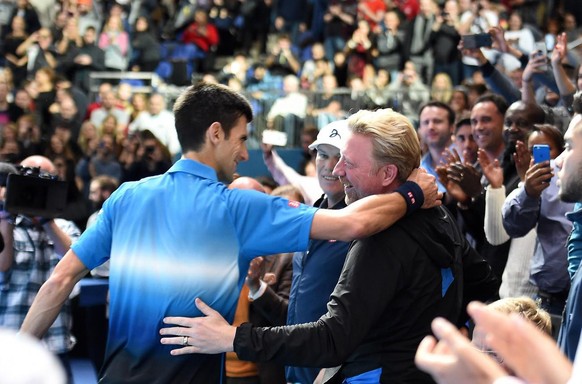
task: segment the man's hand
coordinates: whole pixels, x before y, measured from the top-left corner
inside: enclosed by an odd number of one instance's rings
[[[428,174],[425,169],[420,168],[416,168],[410,175],[407,180],[412,181],[419,185],[423,192],[424,198],[424,203],[422,208],[431,208],[442,204],[443,193],[438,191],[438,187],[436,183],[436,178],[432,175]]]
[[[519,176],[521,181],[525,181],[525,175],[530,163],[531,159],[531,154],[527,147],[523,142],[518,140],[516,143],[516,151],[513,155],[514,160],[517,172]]]
[[[164,318],[163,323],[174,326],[160,329],[160,334],[164,336],[161,340],[162,344],[182,346],[180,348],[171,350],[171,355],[180,355],[196,353],[213,354],[233,351],[233,344],[236,332],[236,327],[232,326],[217,312],[211,308],[198,298],[196,298],[195,303],[198,309],[206,316],[194,318],[180,317],[168,317]]]
[[[247,274],[245,281],[246,285],[249,287],[250,293],[254,295],[258,291],[260,287],[260,280],[261,274],[263,270],[262,265],[264,258],[262,257],[255,257],[251,262]]]
[[[525,183],[524,187],[527,195],[534,198],[539,199],[544,189],[548,187],[551,179],[554,175],[549,161],[545,161],[537,164],[532,163],[530,167],[527,171],[525,177]]]
[[[503,171],[497,159],[490,161],[489,156],[482,149],[478,149],[478,160],[481,166],[483,173],[488,180],[491,187],[495,189],[501,188],[503,184],[504,179],[503,175]]]
[[[476,349],[465,336],[460,333],[453,325],[443,318],[436,318],[432,323],[432,329],[439,342],[432,336],[426,336],[418,347],[415,358],[416,365],[422,370],[430,374],[440,384],[448,383],[452,384],[461,383],[490,384],[497,379],[507,375],[500,365],[487,355]]]
[[[567,37],[565,32],[557,35],[555,45],[551,55],[551,61],[553,66],[560,65],[567,55],[568,50],[567,45]]]

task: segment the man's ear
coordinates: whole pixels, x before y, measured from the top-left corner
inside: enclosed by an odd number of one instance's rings
[[[383,166],[382,167],[380,171],[382,176],[382,185],[384,186],[388,186],[390,185],[397,179],[398,175],[398,169],[396,165],[392,164],[387,164]]]
[[[209,127],[206,132],[207,142],[211,143],[214,145],[218,144],[224,137],[224,132],[220,123],[218,122],[213,122]]]

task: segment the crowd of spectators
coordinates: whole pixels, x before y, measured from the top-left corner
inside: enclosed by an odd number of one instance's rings
[[[169,63],[170,72],[184,70],[178,63],[187,64],[193,73],[188,82],[200,80],[225,84],[249,97],[256,119],[249,125],[250,145],[258,145],[265,128],[287,132],[289,146],[299,147],[306,132],[313,138],[320,128],[360,110],[390,107],[408,117],[417,129],[426,154],[422,164],[440,177],[440,189],[448,193],[449,202],[476,247],[486,257],[489,248],[506,255],[494,269],[507,285],[511,283],[511,264],[504,270],[508,254],[524,251],[524,243],[517,240],[529,232],[516,231],[487,232],[487,226],[502,228],[501,218],[485,213],[501,206],[512,189],[515,205],[527,204],[518,198],[552,199],[539,191],[532,192],[522,154],[528,134],[499,138],[499,143],[483,142],[492,115],[498,116],[509,132],[514,126],[532,131],[533,124],[551,124],[554,128],[534,128],[539,136],[562,135],[576,111],[574,94],[582,85],[582,27],[582,8],[573,0],[240,0],[156,1],[64,0],[60,1],[0,0],[0,27],[3,53],[0,71],[0,161],[16,164],[33,154],[50,158],[62,180],[69,181],[67,217],[83,229],[94,208],[90,201],[91,182],[107,176],[116,184],[166,172],[181,153],[170,105],[173,97],[163,91],[177,78],[161,70]],[[123,78],[126,71],[156,73],[163,81],[145,93],[138,90],[141,83]],[[463,34],[490,33],[493,46],[473,49],[463,46]],[[441,113],[448,114],[444,139],[429,126]],[[90,80],[90,72],[109,72],[119,75],[94,86]],[[508,208],[505,229],[521,216]],[[185,57],[169,59],[178,46],[187,48]],[[477,193],[472,192],[470,182],[460,183],[473,171]],[[526,283],[516,282],[511,293],[520,293]],[[479,231],[471,231],[475,216],[481,218]],[[530,119],[519,120],[517,111],[526,110]],[[501,182],[492,164],[503,167]],[[527,294],[547,294],[539,286]],[[533,254],[536,241],[534,236],[528,241]],[[567,288],[560,285],[559,294],[567,297]],[[496,200],[492,191],[504,187]],[[485,207],[476,214],[479,198]],[[530,117],[543,110],[541,120]],[[303,196],[310,203],[314,196]],[[520,179],[526,186],[516,187]]]

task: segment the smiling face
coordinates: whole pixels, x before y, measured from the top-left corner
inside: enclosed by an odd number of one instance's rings
[[[474,106],[471,112],[471,122],[473,134],[479,148],[483,149],[487,152],[494,153],[500,153],[503,146],[503,114],[501,114],[494,103],[489,101],[485,101],[479,103]]]
[[[317,146],[316,169],[319,185],[327,197],[331,207],[343,199],[344,195],[343,186],[338,177],[333,175],[333,171],[340,158],[340,151],[337,147],[327,144],[321,144]]]
[[[566,144],[565,149],[562,153],[556,160],[556,164],[560,169],[558,175],[559,179],[558,183],[559,189],[559,194],[562,201],[569,202],[577,202],[582,200],[582,122],[575,124],[571,124],[564,137]]]
[[[335,167],[333,174],[339,177],[339,179],[343,186],[346,197],[346,203],[350,204],[360,199],[370,195],[384,192],[384,187],[381,180],[378,176],[379,171],[372,156],[373,150],[372,139],[365,135],[349,133],[347,138],[346,143],[339,161]]]
[[[439,149],[442,152],[451,142],[451,137],[454,127],[449,121],[448,110],[434,106],[428,106],[423,109],[420,115],[420,125],[419,129],[424,142],[431,148]]]
[[[216,146],[215,155],[215,169],[219,179],[228,182],[232,181],[235,172],[239,162],[246,161],[249,157],[246,145],[247,135],[247,119],[241,116],[230,131],[227,138],[224,133],[221,127],[220,139]]]

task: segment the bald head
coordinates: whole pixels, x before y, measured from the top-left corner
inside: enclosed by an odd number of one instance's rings
[[[249,177],[240,177],[231,182],[228,188],[230,189],[253,190],[263,193],[266,193],[262,185],[258,181],[253,178]]]
[[[52,174],[56,174],[56,169],[53,163],[47,158],[42,156],[35,155],[29,157],[25,159],[21,162],[21,166],[26,167],[38,167],[42,171]]]

